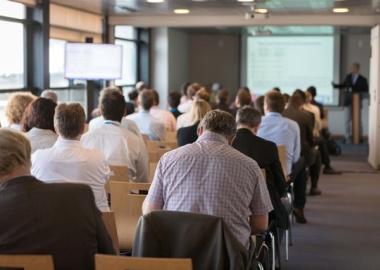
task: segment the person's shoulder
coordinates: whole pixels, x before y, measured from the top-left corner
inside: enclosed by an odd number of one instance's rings
[[[82,198],[86,196],[91,196],[92,190],[90,186],[86,184],[76,183],[62,183],[64,182],[56,183],[45,183],[41,182],[39,189],[43,190],[48,193],[52,196],[67,196],[67,198],[71,198],[75,195],[81,195],[78,197]],[[87,200],[83,200],[83,202],[85,201]]]
[[[288,118],[284,118],[284,120],[291,129],[295,129],[298,130],[299,128],[298,124],[297,122],[293,120]]]

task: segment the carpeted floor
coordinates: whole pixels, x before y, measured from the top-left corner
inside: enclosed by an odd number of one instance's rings
[[[373,171],[366,161],[367,145],[344,147],[342,156],[332,158],[332,166],[337,169],[345,171],[345,173],[337,176],[321,175],[319,188],[323,191],[322,196],[312,197],[308,196],[305,211],[305,215],[308,220],[307,224],[294,224],[292,228],[293,244],[290,248],[289,261],[285,261],[285,247],[283,242],[281,249],[282,270],[321,270],[380,269],[380,175],[378,171]]]

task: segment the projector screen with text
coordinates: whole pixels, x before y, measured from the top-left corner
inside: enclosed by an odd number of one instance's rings
[[[305,90],[310,86],[316,86],[318,94],[317,100],[326,104],[330,104],[334,103],[334,95],[331,83],[334,79],[334,36],[329,36],[299,37],[291,36],[289,37],[249,37],[247,45],[247,85],[255,95],[263,95],[267,92],[275,87],[279,87],[282,93],[287,93],[290,95],[297,89]]]

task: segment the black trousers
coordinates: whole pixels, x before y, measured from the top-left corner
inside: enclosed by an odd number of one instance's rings
[[[319,151],[315,149],[312,149],[311,152],[312,152],[311,157],[309,168],[309,176],[310,174],[312,188],[317,188],[318,183],[320,175],[321,169],[321,155]]]
[[[306,203],[306,192],[307,180],[306,163],[304,157],[300,157],[300,158],[297,162],[292,165],[291,180],[294,184],[294,201],[293,203],[295,208],[303,209]]]
[[[314,137],[314,141],[315,145],[318,145],[319,150],[321,157],[321,162],[325,167],[326,168],[330,168],[330,159],[329,152],[326,141],[325,140],[323,137]]]

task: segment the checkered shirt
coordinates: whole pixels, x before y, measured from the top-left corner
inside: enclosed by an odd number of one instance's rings
[[[151,204],[162,205],[164,210],[183,211],[213,215],[222,217],[231,231],[240,242],[248,248],[251,231],[248,218],[252,215],[264,215],[273,209],[265,182],[263,178],[259,167],[255,161],[229,146],[226,139],[217,133],[205,132],[196,142],[166,153],[159,162],[153,182],[146,200]]]

